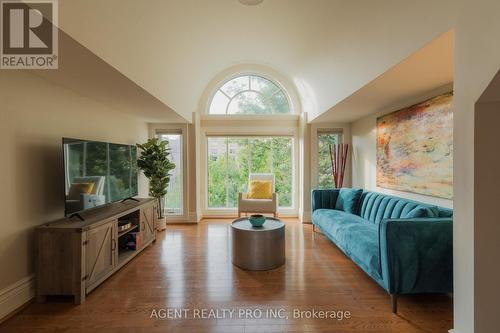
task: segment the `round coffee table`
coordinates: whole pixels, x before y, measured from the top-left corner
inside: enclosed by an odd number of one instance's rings
[[[232,240],[232,260],[233,264],[243,269],[250,270],[270,270],[279,267],[285,263],[285,224],[277,218],[266,217],[266,221],[262,227],[253,227],[247,218],[240,218],[232,222],[231,226]]]

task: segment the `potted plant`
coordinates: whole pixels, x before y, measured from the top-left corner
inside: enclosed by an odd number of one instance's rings
[[[167,190],[170,180],[170,171],[175,168],[175,164],[169,160],[170,151],[167,140],[160,140],[157,138],[153,138],[142,144],[137,144],[137,146],[141,151],[140,155],[137,162],[138,167],[142,170],[144,174],[149,180],[149,195],[157,200],[156,208],[157,218],[157,230],[166,230],[166,219],[164,215],[163,202],[163,197],[167,194]]]

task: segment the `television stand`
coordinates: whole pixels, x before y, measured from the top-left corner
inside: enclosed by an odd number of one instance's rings
[[[104,207],[86,212],[84,221],[67,217],[37,227],[35,231],[36,245],[35,257],[36,277],[36,294],[38,302],[44,302],[47,296],[56,295],[72,295],[76,304],[83,303],[87,294],[93,290],[155,241],[156,235],[156,200],[152,198],[141,198],[122,203],[116,202]],[[128,230],[120,230],[119,226],[124,220],[132,225]],[[146,257],[154,253],[144,253]]]
[[[128,197],[123,199],[119,202],[123,203],[127,201],[127,200],[131,200],[137,202],[139,202],[139,200],[133,197]]]
[[[74,213],[70,215],[69,218],[69,219],[73,219],[71,218],[76,217],[83,222],[84,221],[86,220],[78,213]]]

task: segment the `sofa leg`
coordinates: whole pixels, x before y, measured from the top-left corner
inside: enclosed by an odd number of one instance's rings
[[[312,229],[313,227],[313,232],[315,232],[315,224],[313,224]]]
[[[392,312],[396,314],[397,312],[397,294],[390,294],[391,302],[391,304]]]

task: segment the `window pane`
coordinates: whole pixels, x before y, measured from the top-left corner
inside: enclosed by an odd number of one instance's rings
[[[271,139],[265,138],[256,138],[250,140],[251,156],[251,173],[270,173],[272,165],[271,152]]]
[[[225,95],[219,90],[218,90],[214,96],[211,103],[209,113],[212,114],[225,114],[227,105],[229,102],[229,98]]]
[[[170,182],[167,188],[167,194],[164,199],[164,206],[166,214],[173,215],[183,215],[183,175],[182,152],[182,134],[163,134],[158,137],[162,140],[167,140],[171,155],[170,156],[170,160],[175,164],[175,168],[171,172]]]
[[[249,77],[247,76],[242,76],[233,79],[224,84],[221,88],[221,90],[231,98],[238,93],[245,90],[249,90]]]
[[[275,176],[275,182],[276,192],[278,194],[279,207],[292,207],[292,177],[293,173],[292,160],[292,138],[272,138],[272,150],[273,172]]]
[[[325,133],[318,135],[318,184],[319,188],[323,189],[334,188],[334,185],[332,177],[331,158],[330,160],[329,146],[340,142],[340,135],[337,133]]]
[[[228,114],[260,114],[271,113],[271,109],[270,109],[265,105],[261,95],[255,92],[248,91],[237,95],[231,102],[228,109]]]
[[[267,103],[268,107],[271,111],[271,113],[278,114],[283,114],[290,113],[289,105],[288,100],[284,93],[281,90],[270,97]]]
[[[249,114],[253,115],[264,114],[285,114],[291,112],[290,107],[286,93],[276,84],[270,80],[259,76],[251,76],[246,75],[229,80],[215,94],[210,104],[209,114],[226,114],[226,109],[228,114]]]
[[[249,152],[248,139],[240,139],[230,138],[228,141],[228,196],[228,207],[237,207],[238,194],[245,191],[247,186],[249,171]]]
[[[227,167],[227,138],[208,138],[208,208],[219,208],[227,206],[227,194],[226,189]]]
[[[280,207],[289,207],[293,206],[292,197],[293,171],[292,138],[281,137],[265,138],[216,138],[210,137],[208,141],[208,208],[237,208],[238,193],[247,191],[249,173],[274,173],[276,183],[275,185]]]
[[[265,96],[270,96],[280,90],[280,88],[275,84],[269,80],[259,76],[251,76],[251,90],[257,91],[261,93]]]

